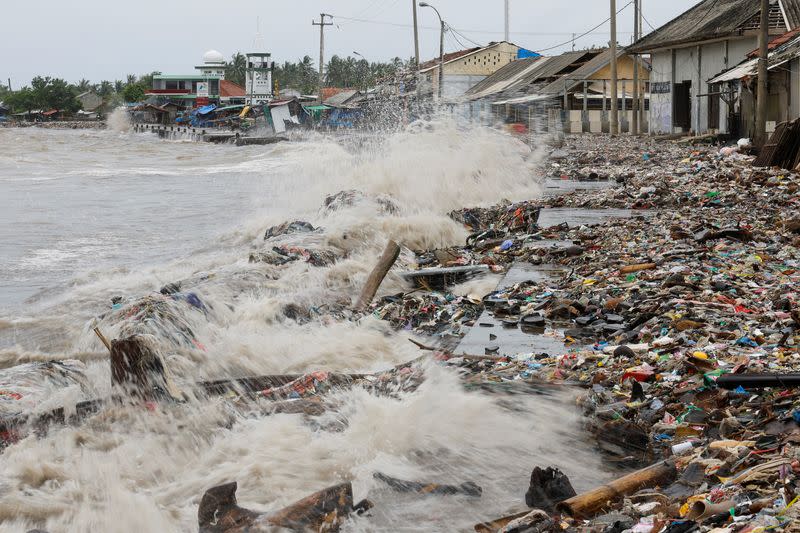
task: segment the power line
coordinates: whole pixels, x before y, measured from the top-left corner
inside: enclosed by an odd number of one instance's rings
[[[611,20],[610,16],[602,22],[597,25],[586,32],[563,43],[546,48],[535,50],[537,52],[543,52],[547,51],[567,45],[573,43],[577,40],[589,34],[602,26]],[[616,12],[617,15],[623,11],[634,2],[631,0]]]
[[[456,35],[461,35],[453,29],[454,28],[448,26],[448,27],[451,31],[450,30],[450,34],[455,41],[461,46],[461,49],[464,49],[469,48],[460,41]]]
[[[367,23],[390,26],[406,28],[411,28],[414,26],[410,24],[397,23],[388,21],[383,21],[366,19],[351,17],[346,17],[342,16],[334,15],[334,18],[354,22]],[[440,30],[440,27],[424,26],[418,26],[423,29],[436,30]]]
[[[337,15],[333,15],[336,19],[353,22],[408,28],[413,28],[412,24],[397,23],[389,21],[385,21],[352,17],[348,17]],[[511,35],[548,36],[571,35],[575,32],[539,32],[511,31]],[[490,34],[499,35],[504,33],[503,31],[474,29],[459,29],[460,35],[465,39],[469,40],[463,33],[478,34]],[[582,35],[611,35],[607,32],[595,32],[591,31]],[[422,29],[433,30],[440,30],[439,26],[418,26]],[[620,34],[631,34],[634,32],[617,32]]]
[[[651,29],[653,31],[657,31],[657,30],[649,21],[644,15],[641,11],[640,13],[643,19]]]
[[[450,26],[448,26],[451,30],[453,32],[457,34],[463,38],[467,41],[475,45],[480,47],[484,47],[486,45],[483,45],[471,39],[462,33],[458,30]]]

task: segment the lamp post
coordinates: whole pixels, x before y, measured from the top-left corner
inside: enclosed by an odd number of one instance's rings
[[[444,42],[445,24],[438,10],[433,6],[425,2],[419,2],[419,7],[430,7],[435,11],[440,22],[440,51],[439,72],[438,95],[440,101],[442,98],[443,93],[444,71]]]

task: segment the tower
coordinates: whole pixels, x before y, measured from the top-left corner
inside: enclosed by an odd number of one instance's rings
[[[264,103],[270,101],[273,97],[273,89],[272,78],[273,64],[270,53],[253,52],[246,54],[247,62],[246,76],[245,80],[246,100],[247,104],[251,105]]]

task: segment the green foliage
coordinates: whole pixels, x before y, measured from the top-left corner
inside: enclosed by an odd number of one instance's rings
[[[225,79],[243,87],[245,84],[247,61],[246,56],[240,52],[233,54],[230,62],[226,62],[225,67]]]
[[[154,71],[150,73],[142,75],[139,78],[138,83],[147,89],[152,88],[153,84],[153,76],[163,74],[158,71]]]
[[[363,88],[373,86],[378,80],[388,77],[413,64],[413,60],[405,61],[397,57],[389,62],[369,62],[364,59],[358,60],[352,57],[342,58],[335,55],[330,59],[326,69],[326,86]],[[316,92],[318,83],[318,71],[314,59],[307,55],[296,61],[286,61],[281,64],[276,62],[273,73],[273,79],[280,89],[293,88],[304,94],[312,94]],[[225,72],[226,79],[241,86],[245,86],[246,70],[246,56],[238,52],[233,54],[230,61],[226,63]]]
[[[345,59],[334,54],[328,63],[326,71],[325,84],[332,87],[348,87],[364,89],[375,85],[377,81],[393,75],[400,70],[410,67],[411,62],[403,62],[398,56],[389,62],[370,62],[363,58],[357,59],[349,56]]]
[[[304,58],[295,62],[286,61],[281,65],[276,63],[273,74],[273,78],[280,88],[292,88],[298,90],[304,94],[312,94],[316,89],[318,75],[313,61],[310,56],[304,56]]]
[[[15,112],[29,112],[32,110],[37,108],[37,102],[33,90],[27,87],[25,87],[12,93],[5,98],[5,103]]]
[[[82,106],[75,96],[74,87],[62,79],[37,76],[32,80],[30,89],[24,88],[13,95],[11,106],[25,112],[36,108],[43,109],[56,109],[69,112],[77,112]]]
[[[104,98],[110,96],[114,91],[114,86],[111,82],[107,80],[103,80],[96,89],[97,93]]]
[[[141,84],[137,83],[131,83],[126,86],[122,92],[124,100],[127,102],[138,102],[144,100],[145,94],[145,88]]]

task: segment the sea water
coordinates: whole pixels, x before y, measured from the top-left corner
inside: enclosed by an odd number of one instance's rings
[[[352,303],[387,239],[393,238],[410,250],[463,244],[467,232],[446,215],[452,209],[535,197],[541,190],[536,174],[537,156],[526,145],[499,131],[441,121],[416,123],[381,135],[363,136],[306,133],[275,145],[242,147],[166,140],[131,132],[122,122],[105,131],[0,128],[0,370],[23,362],[70,358],[86,362],[91,397],[108,395],[110,377],[106,353],[91,328],[100,324],[111,339],[121,330],[108,315],[112,298],[134,299],[157,291],[167,283],[199,277],[198,295],[216,311],[192,326],[203,348],[170,356],[175,369],[185,381],[271,373],[297,373],[318,370],[374,372],[420,356],[416,347],[375,318],[343,322],[322,316],[299,322],[284,316],[287,303],[308,309],[325,302]],[[558,466],[570,475],[577,489],[587,489],[609,476],[583,433],[571,390],[510,397],[465,390],[452,370],[429,364],[419,391],[382,398],[359,388],[335,393],[337,429],[301,415],[235,416],[220,399],[150,410],[132,406],[109,407],[81,424],[27,437],[0,452],[0,531],[23,531],[37,526],[53,533],[71,531],[197,531],[197,505],[208,487],[237,480],[239,505],[261,511],[276,510],[325,486],[351,480],[356,499],[368,497],[376,504],[368,516],[349,521],[345,531],[468,531],[476,523],[522,507],[532,467]],[[261,244],[266,227],[289,220],[303,220],[321,228],[325,244],[339,250],[344,258],[325,268],[297,262],[281,267],[248,262],[249,253]],[[446,483],[477,482],[483,489],[483,497],[398,495],[372,478],[377,471],[405,479]],[[383,214],[375,201],[330,213],[320,209],[326,196],[351,188],[392,203],[396,210]],[[81,398],[73,392],[53,391],[53,401],[73,404]],[[402,290],[402,279],[389,275],[381,294]]]

